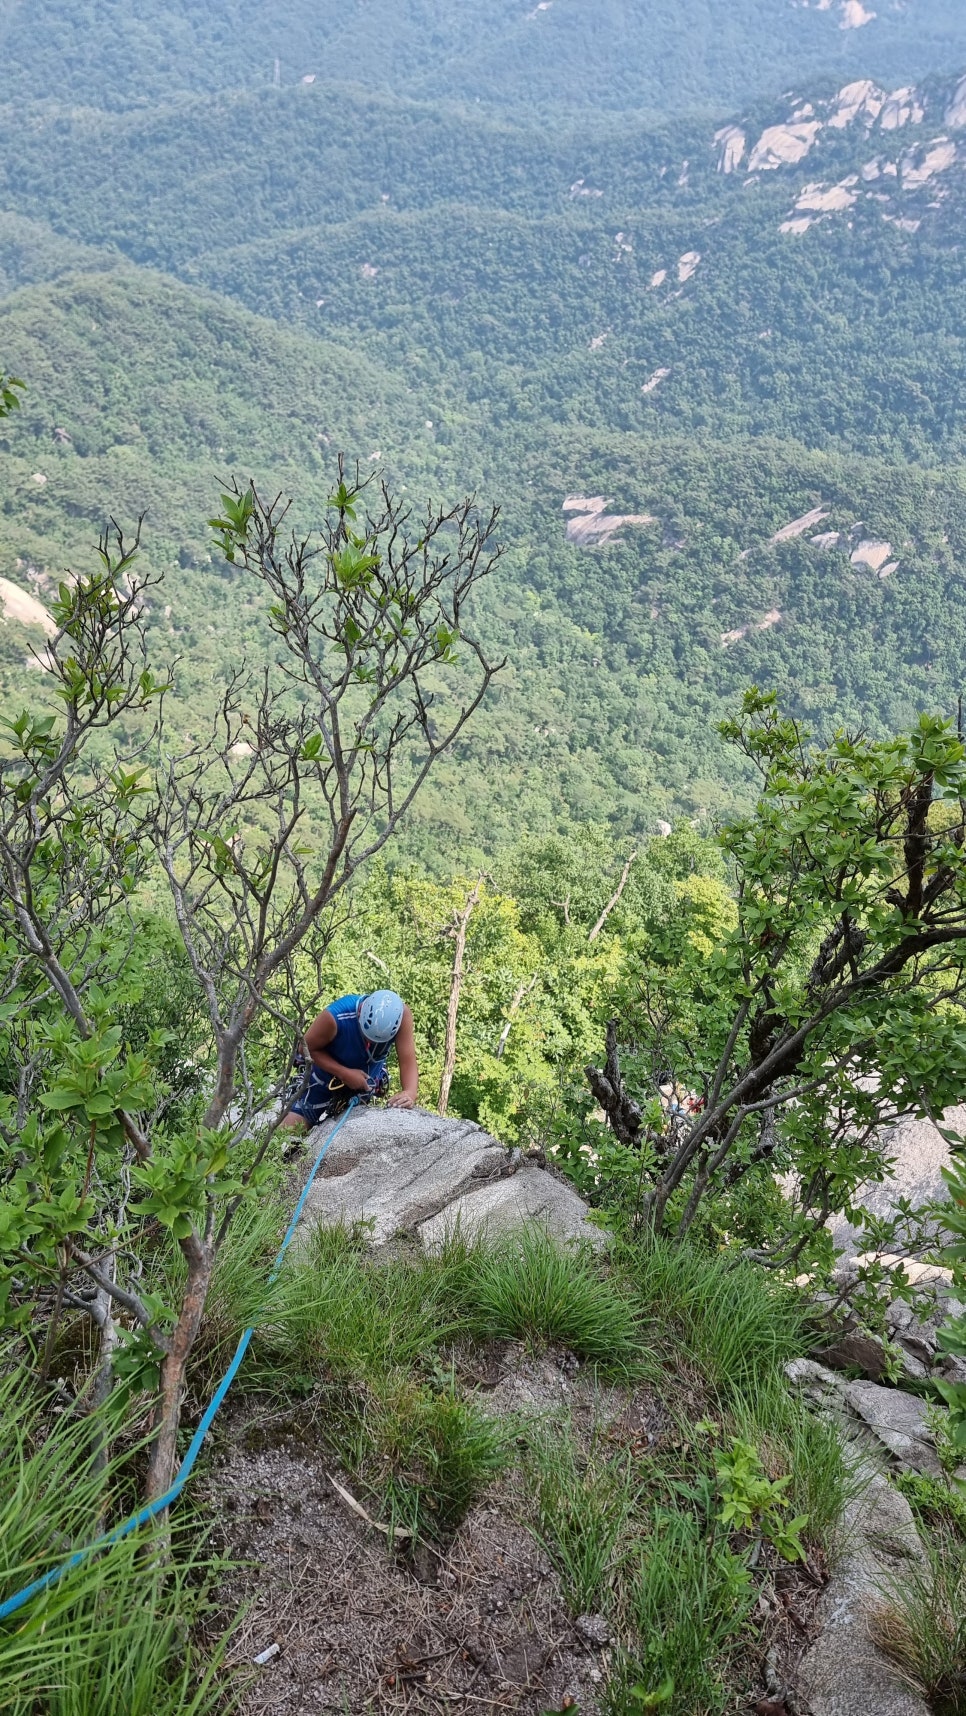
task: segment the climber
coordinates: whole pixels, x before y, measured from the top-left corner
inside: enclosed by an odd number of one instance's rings
[[[305,1047],[308,1060],[312,1063],[307,1085],[281,1121],[284,1128],[293,1129],[304,1125],[313,1126],[343,1107],[352,1095],[359,1096],[364,1103],[385,1094],[390,1083],[386,1060],[393,1045],[396,1049],[401,1089],[389,1098],[390,1107],[412,1108],[418,1097],[418,1072],[411,1010],[394,991],[383,990],[365,995],[350,994],[339,998],[322,1011],[305,1032]]]

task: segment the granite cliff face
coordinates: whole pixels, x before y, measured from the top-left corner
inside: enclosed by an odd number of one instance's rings
[[[744,172],[749,187],[763,175],[778,174],[806,163],[817,176],[799,189],[779,229],[784,235],[801,236],[818,222],[857,211],[913,233],[964,186],[966,174],[966,112],[966,77],[938,89],[921,90],[910,86],[889,91],[867,78],[848,83],[827,100],[791,100],[786,116],[760,128],[736,121],[721,128],[712,137],[719,172],[727,176]],[[849,168],[840,178],[834,175],[847,153]]]

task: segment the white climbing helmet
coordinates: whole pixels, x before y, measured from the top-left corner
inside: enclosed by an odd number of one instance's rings
[[[370,1042],[381,1045],[391,1043],[397,1035],[403,1018],[404,1002],[396,992],[389,990],[380,990],[366,996],[360,1001],[357,1013],[358,1022],[363,1035]]]

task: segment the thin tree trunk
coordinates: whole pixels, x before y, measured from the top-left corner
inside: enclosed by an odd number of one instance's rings
[[[593,942],[603,930],[608,918],[619,903],[626,886],[632,866],[638,854],[635,848],[627,860],[617,887],[588,936],[588,942]]]
[[[90,1410],[94,1414],[107,1403],[112,1393],[114,1380],[113,1365],[118,1336],[110,1294],[104,1289],[98,1289],[96,1305],[92,1315],[99,1332],[98,1358],[90,1395]],[[97,1430],[97,1443],[94,1460],[95,1469],[103,1475],[108,1465],[110,1448],[104,1428],[99,1426]],[[113,1281],[115,1272],[115,1260],[112,1254],[105,1266]]]
[[[443,1116],[446,1112],[456,1061],[456,1036],[459,1005],[465,966],[465,951],[468,927],[472,913],[479,901],[483,880],[481,875],[456,920],[456,943],[446,1026],[443,1070],[438,1103],[438,1110]]]
[[[54,1303],[48,1325],[39,1376],[39,1380],[45,1384],[48,1380],[62,1314],[69,1255],[68,1250],[65,1260],[61,1262],[60,1276],[56,1290]]]
[[[191,1241],[182,1242],[189,1268],[188,1280],[177,1324],[172,1334],[169,1349],[162,1364],[160,1391],[155,1420],[157,1429],[151,1451],[146,1488],[146,1499],[151,1502],[165,1493],[172,1483],[177,1453],[177,1438],[187,1363],[202,1320],[215,1259],[214,1245],[193,1235]]]
[[[530,981],[519,985],[510,1004],[505,1022],[501,1033],[496,1051],[496,1058],[501,1059],[504,1053],[512,1026],[513,1020],[522,1002],[535,986],[537,981],[536,974]]]

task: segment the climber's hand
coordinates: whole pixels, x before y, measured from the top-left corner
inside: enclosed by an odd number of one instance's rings
[[[406,1109],[410,1109],[415,1106],[416,1098],[411,1094],[404,1090],[400,1090],[392,1095],[388,1100],[387,1106],[395,1108]]]
[[[356,1069],[346,1068],[340,1074],[342,1082],[346,1088],[355,1093],[366,1094],[371,1091],[371,1082],[368,1074],[364,1071]]]

